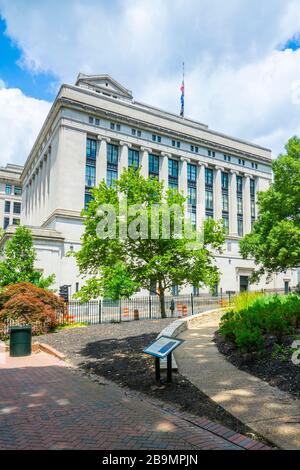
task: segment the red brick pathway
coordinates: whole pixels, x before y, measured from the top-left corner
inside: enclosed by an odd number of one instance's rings
[[[171,449],[220,449],[265,448],[262,444],[235,433],[214,423],[179,412],[175,409],[162,409],[154,402],[142,399],[138,394],[128,393],[114,384],[106,383],[102,385],[80,376],[70,369],[61,361],[44,353],[39,353],[27,358],[6,358],[0,367],[0,449]]]

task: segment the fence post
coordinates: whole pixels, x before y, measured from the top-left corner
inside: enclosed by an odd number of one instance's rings
[[[193,293],[191,293],[191,302],[192,316],[194,313],[194,302]]]
[[[102,300],[100,298],[99,300],[98,308],[99,318],[99,324],[103,323],[102,322],[102,303],[101,305]]]
[[[152,319],[152,309],[151,298],[151,294],[149,297],[149,319]]]
[[[120,298],[119,303],[119,321],[121,324],[122,320],[122,306],[121,302],[122,302]]]

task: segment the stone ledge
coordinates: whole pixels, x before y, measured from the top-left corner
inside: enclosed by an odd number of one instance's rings
[[[33,343],[33,347],[35,344],[38,350],[49,354],[52,355],[61,360],[65,360],[66,356],[62,353],[58,351],[52,347],[47,344],[43,343],[35,342],[37,343]]]

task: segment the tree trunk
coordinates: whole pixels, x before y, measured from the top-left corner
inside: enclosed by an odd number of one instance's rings
[[[165,304],[165,292],[161,281],[159,281],[159,290],[160,308],[161,316],[162,318],[166,318],[167,317],[166,313]]]

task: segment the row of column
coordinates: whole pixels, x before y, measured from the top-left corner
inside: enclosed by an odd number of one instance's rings
[[[229,233],[236,236],[238,232],[237,227],[237,184],[236,177],[239,172],[231,170],[227,171],[223,167],[216,166],[214,170],[214,184],[213,188],[214,200],[214,219],[219,221],[222,217],[222,171],[226,171],[229,173]],[[205,219],[205,169],[209,164],[201,162],[192,162],[197,165],[197,225],[199,229]],[[250,175],[246,174],[243,177],[243,208],[244,234],[251,232],[251,212],[250,189]],[[98,154],[98,162],[102,163],[96,165],[96,185],[103,179],[106,179],[107,163],[107,145],[110,141],[110,138],[99,136],[100,143]],[[183,195],[187,198],[188,188],[188,184],[187,165],[191,160],[182,156],[179,163],[179,188]],[[120,148],[118,167],[118,175],[122,173],[123,169],[128,167],[128,150],[132,145],[127,142],[120,142]],[[141,147],[140,152],[140,161],[141,175],[147,178],[149,173],[148,164],[148,156],[153,150],[147,147]],[[160,180],[168,182],[168,160],[173,156],[168,153],[161,153],[159,174]]]

